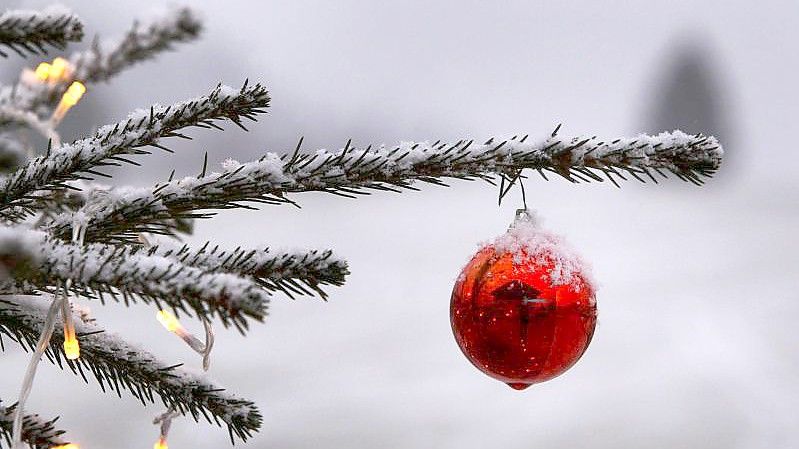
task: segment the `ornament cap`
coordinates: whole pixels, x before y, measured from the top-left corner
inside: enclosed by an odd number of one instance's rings
[[[535,213],[535,212],[527,208],[520,208],[518,209],[517,209],[515,214],[517,219],[523,218],[528,219],[534,219],[536,214]]]
[[[509,228],[509,230],[514,228],[517,224],[522,223],[530,224],[534,227],[538,227],[540,223],[538,215],[536,211],[526,208],[521,208],[516,210],[514,219]]]

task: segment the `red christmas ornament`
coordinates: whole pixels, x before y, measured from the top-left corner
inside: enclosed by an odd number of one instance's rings
[[[451,299],[451,325],[458,344],[465,355],[478,369],[518,390],[555,377],[566,371],[583,355],[592,338],[596,322],[595,291],[586,268],[577,256],[572,253],[558,237],[541,229],[529,212],[521,210],[506,234],[481,249],[464,268],[454,287]]]

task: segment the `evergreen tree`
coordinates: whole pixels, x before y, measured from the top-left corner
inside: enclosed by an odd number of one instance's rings
[[[197,176],[166,180],[148,188],[109,187],[94,182],[108,168],[137,163],[136,158],[156,150],[170,151],[167,138],[190,138],[184,133],[191,127],[222,129],[224,121],[242,127],[269,108],[270,95],[262,84],[245,82],[239,88],[218,85],[202,96],[168,106],[149,106],[76,142],[61,142],[57,127],[66,112],[77,103],[87,86],[108,80],[130,66],[197,37],[203,27],[193,12],[183,7],[151,23],[137,23],[118,41],[93,43],[90,49],[25,71],[15,84],[0,88],[0,236],[0,333],[32,354],[17,405],[0,406],[0,432],[12,446],[20,441],[38,449],[66,445],[69,440],[52,423],[24,409],[40,356],[85,379],[93,377],[102,389],[132,395],[144,403],[159,401],[168,409],[159,419],[165,439],[172,416],[188,415],[227,427],[232,441],[245,440],[260,428],[262,417],[254,403],[223,390],[205,377],[160,360],[106,330],[72,301],[70,297],[153,304],[164,324],[203,356],[206,370],[213,341],[212,321],[246,334],[249,325],[263,321],[272,295],[327,297],[323,287],[342,285],[348,272],[347,263],[327,250],[280,252],[267,247],[224,249],[210,242],[196,248],[178,243],[175,237],[191,231],[192,220],[208,218],[215,209],[253,208],[252,204],[294,204],[296,193],[316,191],[352,198],[375,191],[401,192],[423,182],[444,186],[447,179],[480,179],[499,186],[500,198],[523,177],[524,170],[561,176],[574,183],[609,180],[615,184],[630,178],[654,182],[669,175],[699,185],[718,168],[723,151],[714,137],[673,132],[607,140],[594,137],[564,137],[555,132],[538,140],[524,136],[476,141],[402,143],[392,147],[355,147],[348,141],[340,151],[304,151],[301,138],[296,148],[243,163],[228,160],[219,171],[204,170]],[[82,24],[76,16],[58,7],[41,11],[10,11],[0,15],[0,50],[0,54],[38,55],[82,38]],[[186,333],[172,313],[196,317],[205,324],[205,339]],[[32,148],[27,133],[38,133],[50,142],[46,148]]]

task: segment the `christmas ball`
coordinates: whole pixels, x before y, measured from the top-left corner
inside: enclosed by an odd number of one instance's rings
[[[452,329],[459,346],[470,362],[486,374],[519,390],[553,378],[566,371],[580,359],[592,339],[597,317],[594,287],[587,267],[559,237],[541,229],[531,212],[521,210],[507,232],[491,243],[484,245],[464,268],[453,289],[450,313]]]

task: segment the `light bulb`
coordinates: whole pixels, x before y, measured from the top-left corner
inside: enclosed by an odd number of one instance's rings
[[[153,449],[168,449],[168,445],[165,438],[164,437],[160,437],[156,442],[153,447]]]
[[[58,124],[63,118],[70,108],[75,105],[86,91],[86,87],[79,81],[74,81],[68,88],[62,97],[51,119],[54,124]]]
[[[74,106],[79,101],[82,96],[86,91],[86,87],[82,83],[78,81],[74,81],[69,87],[63,96],[61,102],[66,104],[70,107]]]
[[[51,81],[57,81],[68,78],[69,66],[68,61],[60,57],[56,57],[51,64],[50,69],[49,77]]]
[[[45,62],[41,62],[37,67],[35,71],[35,75],[38,80],[43,81],[47,80],[51,71],[51,64]]]
[[[178,320],[172,313],[167,310],[161,310],[156,314],[157,319],[168,331],[173,332],[178,332],[184,328],[182,326]]]
[[[63,346],[65,354],[67,359],[71,360],[75,360],[79,358],[80,354],[80,349],[78,339],[73,335],[66,337]]]

